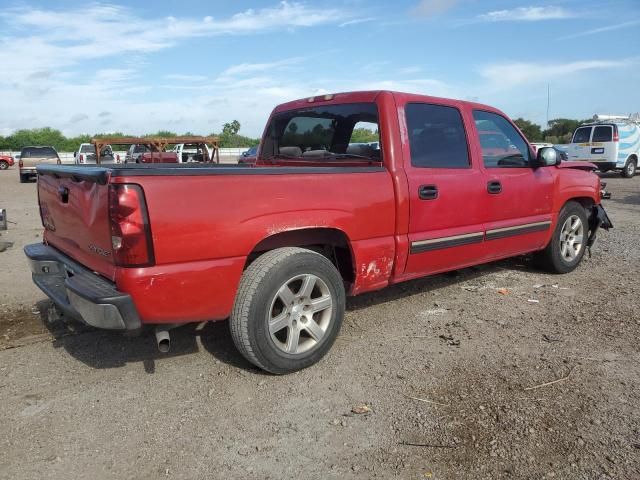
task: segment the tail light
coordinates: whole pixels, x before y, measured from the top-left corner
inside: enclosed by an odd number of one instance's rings
[[[109,205],[112,248],[115,265],[126,267],[139,267],[150,266],[155,263],[151,233],[144,194],[140,186],[133,184],[111,184],[109,194]]]
[[[116,154],[116,161],[117,163],[121,163],[120,155],[118,154]]]
[[[79,161],[80,163],[84,163],[84,157],[81,153],[79,156]]]
[[[618,130],[617,125],[614,125],[613,128],[613,142],[619,142],[619,134]]]
[[[21,158],[18,163],[19,167],[19,168],[23,168],[23,161]]]

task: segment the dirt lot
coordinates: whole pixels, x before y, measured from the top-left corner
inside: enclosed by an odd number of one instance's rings
[[[640,309],[637,302],[640,291],[640,178],[625,180],[610,174],[607,181],[615,198],[605,202],[616,230],[602,234],[592,254],[575,273],[559,277],[539,272],[523,258],[404,284],[348,301],[348,312],[340,338],[327,358],[317,366],[290,376],[274,377],[255,370],[235,351],[225,322],[174,330],[171,355],[158,354],[150,337],[128,338],[78,327],[45,327],[46,303],[42,294],[32,285],[21,250],[25,243],[37,241],[40,232],[34,184],[19,185],[15,169],[0,173],[0,207],[7,208],[13,222],[0,239],[16,242],[0,259],[0,479],[65,478],[239,478],[246,479],[317,478],[488,479],[493,478],[640,479]]]

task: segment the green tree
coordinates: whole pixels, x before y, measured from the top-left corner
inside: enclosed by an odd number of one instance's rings
[[[543,137],[542,134],[542,130],[540,126],[530,121],[526,120],[522,118],[516,118],[514,122],[530,142],[542,141]]]
[[[590,122],[592,119],[581,120],[562,118],[549,120],[549,124],[547,129],[543,131],[543,136],[546,141],[557,143],[569,143],[576,128],[582,124]]]
[[[362,128],[355,128],[352,133],[351,138],[351,143],[366,143],[375,142],[379,141],[379,137],[378,132],[374,132],[368,129]]]
[[[229,123],[225,123],[223,126],[223,135],[237,135],[241,127],[241,125],[237,120],[233,120],[233,121]]]

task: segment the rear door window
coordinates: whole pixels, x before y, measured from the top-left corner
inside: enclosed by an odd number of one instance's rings
[[[612,126],[598,126],[594,128],[592,142],[612,142]]]
[[[458,108],[440,105],[411,103],[405,107],[411,154],[411,165],[420,168],[469,168],[470,164],[467,140],[462,118]]]
[[[586,143],[590,141],[592,127],[580,127],[575,131],[572,143]]]

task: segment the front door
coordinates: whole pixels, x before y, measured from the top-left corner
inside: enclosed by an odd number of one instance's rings
[[[410,252],[404,273],[409,277],[430,274],[478,263],[484,255],[482,219],[484,215],[482,201],[486,194],[484,176],[478,165],[474,166],[468,144],[468,133],[463,120],[463,114],[455,105],[418,103],[407,103],[404,110],[406,118],[400,121],[406,122],[408,142],[403,143],[405,169],[407,173],[410,196],[410,210],[409,233]]]
[[[508,119],[496,113],[476,109],[473,113],[476,133],[486,179],[486,189],[484,193],[486,238],[488,258],[506,257],[532,251],[544,247],[549,237],[552,221],[552,201],[554,176],[550,168],[531,168],[531,152],[528,144]]]

